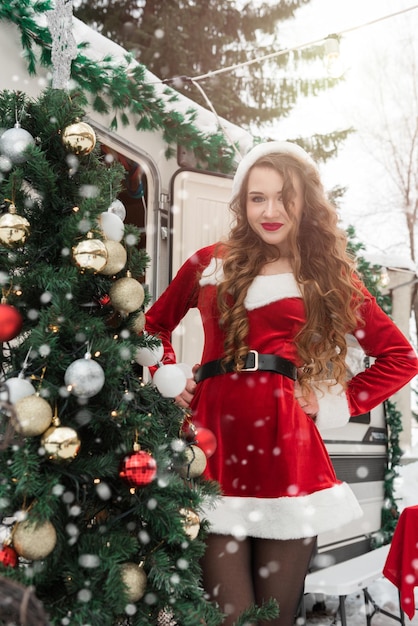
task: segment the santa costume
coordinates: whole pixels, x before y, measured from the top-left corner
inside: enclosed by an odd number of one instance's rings
[[[354,334],[367,355],[374,357],[374,365],[352,377],[345,392],[340,385],[328,386],[325,382],[316,390],[320,407],[316,422],[304,412],[294,397],[294,380],[289,376],[266,370],[221,373],[205,378],[198,383],[191,405],[194,423],[213,432],[217,441],[216,451],[208,460],[205,476],[219,482],[223,494],[216,507],[205,512],[211,524],[211,532],[264,538],[287,539],[310,537],[350,522],[363,513],[349,486],[337,479],[320,433],[321,429],[345,425],[350,417],[367,412],[405,385],[417,372],[417,358],[411,346],[399,329],[380,308],[373,297],[364,289],[365,300],[361,308],[362,323]],[[221,246],[210,246],[200,250],[186,261],[166,290],[147,313],[147,332],[162,339],[165,352],[164,363],[174,363],[175,357],[170,342],[171,333],[191,307],[198,307],[202,318],[205,338],[201,364],[216,361],[223,358],[224,335],[218,324],[217,285],[223,279]],[[293,273],[257,276],[249,288],[245,301],[249,322],[248,346],[254,353],[276,355],[299,365],[294,338],[304,323],[304,304]]]

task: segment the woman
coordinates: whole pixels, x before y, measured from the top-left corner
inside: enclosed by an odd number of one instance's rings
[[[316,166],[304,150],[289,142],[270,142],[256,146],[240,162],[234,180],[231,207],[236,219],[227,241],[200,250],[184,264],[171,284],[147,314],[147,331],[160,337],[165,347],[165,362],[175,362],[169,335],[191,307],[199,307],[206,335],[201,364],[176,402],[191,409],[194,423],[211,430],[217,438],[217,450],[208,460],[206,476],[221,483],[222,497],[215,509],[206,512],[212,526],[203,563],[203,581],[206,592],[226,614],[225,624],[231,625],[246,606],[273,598],[279,603],[280,616],[268,624],[290,626],[294,619],[316,536],[359,517],[362,511],[348,485],[337,480],[319,430],[345,424],[351,416],[367,412],[405,385],[418,371],[417,357],[405,337],[377,305],[356,274],[352,260],[346,251],[346,236],[338,229],[336,212],[326,198]],[[354,335],[366,353],[376,359],[371,367],[348,380],[346,362],[347,334]]]

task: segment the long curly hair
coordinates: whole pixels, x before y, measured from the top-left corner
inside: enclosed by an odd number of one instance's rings
[[[235,218],[228,239],[222,245],[224,279],[218,287],[217,301],[220,312],[220,322],[225,332],[224,361],[235,361],[237,371],[241,368],[248,349],[247,341],[249,326],[248,317],[244,302],[249,286],[266,263],[281,258],[277,247],[265,243],[250,227],[246,214],[247,190],[249,174],[253,167],[259,166],[271,168],[283,177],[282,199],[291,222],[289,238],[290,260],[295,278],[300,287],[306,313],[306,322],[294,339],[299,359],[299,381],[303,387],[317,379],[333,379],[345,387],[347,374],[345,361],[347,352],[346,334],[352,332],[359,323],[359,309],[364,299],[356,273],[354,259],[347,253],[345,233],[339,228],[335,207],[327,199],[318,171],[314,165],[308,161],[289,154],[270,154],[259,159],[247,172],[237,196],[231,200],[231,209]],[[301,181],[304,197],[304,206],[299,220],[294,214],[295,176]]]

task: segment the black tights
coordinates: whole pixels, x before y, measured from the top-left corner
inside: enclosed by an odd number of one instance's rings
[[[315,538],[290,540],[281,540],[250,538],[238,540],[231,536],[211,534],[207,540],[207,548],[202,562],[203,574],[203,586],[210,599],[218,603],[222,612],[227,615],[223,625],[231,626],[243,610],[253,603],[260,605],[271,598],[275,598],[279,605],[280,615],[276,619],[260,623],[266,626],[293,626],[303,587],[304,580],[315,543]]]

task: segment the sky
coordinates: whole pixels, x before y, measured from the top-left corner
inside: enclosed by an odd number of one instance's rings
[[[382,87],[386,98],[391,98],[394,86],[398,89],[402,73],[398,64],[399,56],[404,53],[408,31],[416,37],[418,29],[418,0],[313,0],[299,11],[296,18],[283,33],[283,45],[290,47],[323,38],[332,33],[342,33],[341,46],[341,60],[345,69],[345,80],[342,85],[307,101],[296,108],[287,120],[280,120],[273,129],[272,138],[278,139],[301,136],[352,127],[359,129],[360,133],[350,137],[336,159],[321,168],[325,185],[329,188],[336,184],[349,188],[339,210],[344,225],[353,224],[360,240],[365,244],[370,260],[378,262],[382,259],[402,267],[411,267],[410,255],[406,244],[407,236],[403,215],[397,206],[387,172],[378,162],[376,150],[372,148],[365,135],[377,121],[375,106],[377,90]],[[406,14],[370,23],[411,7],[417,7]],[[393,102],[393,108],[387,106],[388,99],[385,106],[394,115],[390,123],[396,126],[397,103]]]

